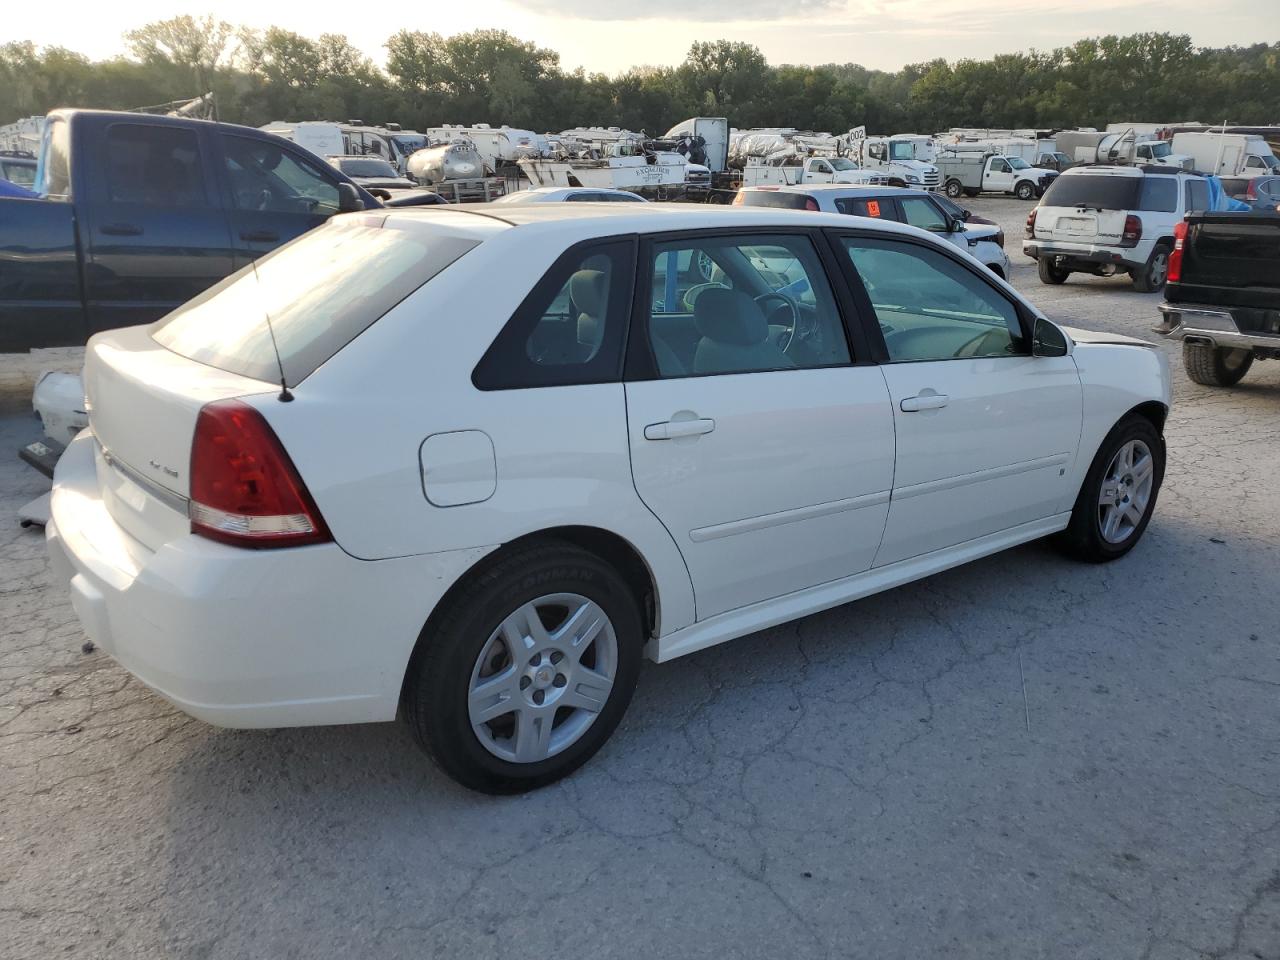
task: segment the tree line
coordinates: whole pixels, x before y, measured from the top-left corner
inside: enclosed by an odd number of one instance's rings
[[[989,59],[935,60],[888,72],[853,64],[771,65],[754,45],[730,41],[695,42],[679,66],[639,66],[613,76],[563,68],[557,53],[499,30],[478,30],[453,36],[402,30],[387,39],[384,68],[335,33],[311,38],[283,29],[247,30],[211,17],[178,16],[125,34],[128,55],[97,62],[64,48],[15,41],[0,46],[0,123],[66,106],[131,109],[214,92],[220,120],[257,126],[275,120],[360,118],[369,123],[398,122],[407,128],[486,122],[550,132],[581,125],[613,125],[657,135],[679,120],[694,115],[726,116],[737,127],[784,126],[840,132],[863,123],[872,133],[933,132],[956,126],[1056,128],[1101,125],[1118,120],[1280,123],[1280,43],[1214,48],[1194,46],[1187,35],[1147,33],[1086,39],[1051,51],[1002,54]]]

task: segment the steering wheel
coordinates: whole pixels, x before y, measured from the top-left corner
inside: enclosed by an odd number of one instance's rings
[[[779,301],[788,308],[791,316],[790,323],[785,332],[785,342],[778,345],[785,354],[790,348],[796,337],[801,318],[799,304],[791,297],[780,292],[769,292],[754,298],[755,302],[764,309],[764,301],[773,300]],[[769,312],[765,310],[766,318]]]

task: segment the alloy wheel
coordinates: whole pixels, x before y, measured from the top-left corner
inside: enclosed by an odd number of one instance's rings
[[[609,699],[618,669],[618,644],[614,627],[600,605],[579,594],[563,593],[539,597],[524,604],[508,615],[489,637],[473,667],[467,701],[470,724],[481,744],[492,754],[511,763],[535,763],[556,755],[576,742],[595,721]]]
[[[1123,543],[1140,525],[1150,504],[1154,487],[1154,460],[1147,443],[1135,438],[1123,444],[1112,458],[1104,474],[1099,493],[1097,517],[1100,532],[1103,539],[1112,544]]]

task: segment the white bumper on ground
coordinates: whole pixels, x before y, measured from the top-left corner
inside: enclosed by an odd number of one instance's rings
[[[98,492],[91,435],[87,431],[73,441],[57,465],[46,536],[55,576],[70,584],[72,603],[89,637],[139,679],[189,714],[210,723],[230,727],[272,727],[393,720],[406,665],[426,618],[447,589],[489,548],[372,561],[356,560],[334,543],[281,550],[246,550],[219,544],[194,535],[181,536],[152,552],[113,520]]]

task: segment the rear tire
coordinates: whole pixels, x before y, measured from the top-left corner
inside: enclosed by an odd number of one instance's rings
[[[1118,423],[1100,445],[1079,492],[1068,527],[1059,536],[1059,543],[1068,554],[1082,561],[1097,563],[1114,560],[1129,552],[1142,536],[1154,511],[1165,468],[1165,449],[1163,439],[1149,419],[1131,413]]]
[[[1162,242],[1156,245],[1147,264],[1132,274],[1134,288],[1139,292],[1146,293],[1158,292],[1164,287],[1167,277],[1171,247],[1166,243]]]
[[[549,542],[515,552],[488,567],[459,589],[426,627],[409,665],[402,697],[403,713],[417,741],[447,774],[462,785],[484,793],[507,794],[531,790],[564,777],[586,762],[610,737],[630,702],[639,672],[644,638],[640,605],[621,575],[600,557],[567,543]]]
[[[1069,276],[1071,271],[1056,265],[1052,257],[1042,257],[1037,260],[1038,275],[1042,283],[1053,285],[1059,285],[1065,282]]]
[[[1018,199],[1026,201],[1034,199],[1036,194],[1036,188],[1034,184],[1029,181],[1020,181],[1015,188],[1015,195]]]
[[[945,192],[948,197],[953,199],[958,198],[964,193],[963,186],[960,181],[952,179],[947,181],[945,188]]]
[[[1220,387],[1232,387],[1239,383],[1252,366],[1254,356],[1251,351],[1244,349],[1229,349],[1214,347],[1207,344],[1183,342],[1184,369],[1191,380],[1202,385]]]

